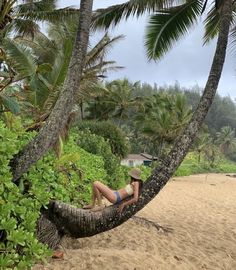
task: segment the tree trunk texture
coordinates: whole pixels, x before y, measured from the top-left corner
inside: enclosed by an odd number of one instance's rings
[[[61,236],[65,235],[69,235],[76,238],[91,236],[114,228],[126,221],[141,209],[155,197],[168,181],[182,161],[186,155],[197,134],[212,103],[217,89],[224,63],[229,32],[230,23],[232,16],[232,0],[225,0],[222,6],[220,29],[216,49],[209,76],[202,96],[198,106],[192,117],[192,118],[188,125],[183,132],[177,139],[172,149],[169,153],[165,160],[163,160],[161,165],[155,169],[143,187],[141,195],[137,204],[131,205],[125,208],[121,215],[117,213],[117,206],[113,206],[106,208],[102,211],[95,213],[88,210],[79,209],[64,203],[56,201],[51,201],[47,210],[44,211],[44,217],[51,221],[57,227],[57,231],[54,232]]]
[[[76,37],[70,62],[67,74],[63,88],[55,106],[45,124],[39,132],[35,139],[33,140],[12,160],[11,165],[13,176],[13,180],[16,181],[34,164],[51,148],[56,141],[60,132],[63,128],[75,103],[76,89],[79,89],[80,82],[87,49],[89,34],[89,30],[91,22],[93,0],[81,0],[80,9],[80,19]]]

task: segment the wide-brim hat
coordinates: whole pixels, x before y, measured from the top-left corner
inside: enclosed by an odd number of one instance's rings
[[[141,170],[137,168],[134,168],[132,169],[127,173],[133,178],[139,180],[141,180]]]

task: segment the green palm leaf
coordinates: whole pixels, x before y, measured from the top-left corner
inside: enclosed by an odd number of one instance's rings
[[[124,36],[122,35],[117,36],[113,38],[110,38],[107,33],[106,33],[100,41],[87,53],[86,58],[86,64],[87,66],[91,66],[95,64],[95,63],[99,61],[101,62],[101,57],[104,57],[109,49],[114,45],[114,43],[124,38]]]
[[[44,101],[44,102],[43,106],[46,111],[50,111],[51,109],[54,105],[58,97],[60,87],[64,82],[69,63],[71,53],[73,44],[72,44],[71,40],[68,39],[64,41],[63,51],[59,52],[58,53],[56,57],[52,67],[52,71],[50,73],[46,74],[45,79],[49,84],[50,82],[50,87],[48,87],[49,92],[47,97]]]
[[[208,13],[206,19],[204,20],[205,26],[205,32],[203,40],[204,40],[204,44],[208,43],[214,38],[217,36],[219,30],[220,16],[219,12],[214,8],[216,7],[212,7],[212,8]]]
[[[2,93],[0,93],[0,100],[1,100],[0,104],[2,103],[6,109],[10,110],[13,114],[18,114],[20,112],[20,108],[19,104],[15,99],[15,98],[8,97],[8,96]]]
[[[15,12],[19,14],[24,14],[30,12],[39,12],[45,10],[54,10],[56,7],[56,0],[43,0],[39,1],[28,1],[24,3],[20,4],[15,7]]]
[[[232,16],[232,22],[234,23],[230,32],[230,37],[232,45],[235,46],[236,40],[236,24],[235,26],[236,18],[236,5],[234,5],[234,10]]]
[[[111,6],[105,9],[99,9],[95,11],[95,14],[93,20],[93,26],[96,28],[103,28],[107,29],[111,26],[114,26],[118,24],[123,18],[127,19],[131,16],[136,16],[138,17],[142,15],[146,12],[154,12],[155,10],[170,6],[172,3],[173,5],[173,0],[131,0],[127,2],[122,4],[116,5]]]
[[[146,40],[145,44],[147,49],[147,55],[149,59],[153,59],[155,60],[162,57],[173,45],[173,43],[179,40],[183,35],[187,33],[190,26],[194,24],[197,20],[197,16],[201,14],[202,6],[202,0],[189,0],[184,4],[159,11],[155,14],[150,17],[149,23],[147,27],[146,34]]]
[[[54,62],[54,64],[52,68],[52,72],[49,74],[48,79],[53,86],[53,87],[57,87],[61,85],[64,82],[66,74],[68,67],[71,54],[73,45],[72,41],[68,39],[64,41],[63,51],[58,53]]]
[[[34,55],[37,55],[38,60],[38,63],[53,63],[58,52],[58,48],[55,43],[55,42],[50,39],[45,35],[41,32],[36,32],[36,33],[33,40],[30,36],[21,37],[19,36],[13,39],[19,43],[23,44],[27,47],[30,47],[32,50]]]
[[[6,50],[8,57],[8,62],[10,62],[15,71],[19,73],[22,77],[26,77],[31,75],[35,73],[36,69],[36,59],[31,55],[31,51],[23,45],[19,44],[14,41],[9,39],[5,39],[4,42],[4,49]]]
[[[57,23],[71,17],[77,17],[79,14],[79,10],[77,9],[68,8],[65,8],[61,9],[50,11],[31,12],[29,12],[24,14],[24,18],[33,20],[42,21],[47,21],[53,23]]]
[[[79,14],[79,9],[76,9],[68,7],[59,9],[56,9],[56,2],[58,1],[52,0],[43,0],[39,1],[32,1],[18,5],[15,7],[14,12],[14,19],[18,19],[20,18],[26,20],[43,21],[47,21],[53,23],[57,23],[60,21],[64,21],[65,19],[72,18],[76,17],[77,18]]]
[[[31,20],[27,19],[22,19],[18,18],[20,19],[16,19],[13,21],[11,26],[14,31],[15,34],[23,36],[26,35],[32,36],[30,37],[33,38],[36,32],[37,33],[38,32],[40,28],[38,24]]]
[[[20,111],[20,106],[18,101],[16,97],[15,98],[15,93],[19,93],[19,88],[16,84],[15,86],[9,86],[5,88],[1,93],[0,91],[0,106],[2,103],[6,109],[10,111],[14,114],[18,114]]]

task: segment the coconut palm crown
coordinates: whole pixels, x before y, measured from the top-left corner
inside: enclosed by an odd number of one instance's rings
[[[149,59],[157,60],[164,56],[165,53],[169,51],[178,40],[188,33],[192,26],[197,23],[199,16],[206,12],[206,18],[204,19],[205,31],[203,41],[204,39],[204,44],[215,38],[219,31],[220,13],[223,1],[217,0],[212,1],[206,0],[180,0],[176,1],[168,0],[131,0],[122,4],[112,6],[105,9],[99,9],[95,11],[93,23],[95,28],[107,29],[111,26],[115,26],[123,19],[127,19],[131,16],[139,17],[147,13],[150,15],[146,28],[145,41],[146,52]],[[230,36],[235,43],[236,38],[235,11],[232,16],[230,32]],[[234,1],[234,11],[236,7],[236,3]]]
[[[37,32],[40,28],[38,24],[40,22],[49,22],[53,23],[58,22],[62,22],[66,18],[75,16],[77,18],[80,10],[69,7],[58,9],[56,7],[57,0],[43,0],[39,1],[29,0],[24,1],[10,0],[0,0],[0,26],[1,38],[6,32],[13,31],[19,35],[29,34],[33,37],[35,32]]]

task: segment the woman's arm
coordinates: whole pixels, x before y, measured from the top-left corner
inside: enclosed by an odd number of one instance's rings
[[[138,181],[134,181],[133,183],[134,189],[134,194],[132,198],[126,201],[122,202],[119,206],[118,210],[120,214],[123,211],[124,207],[137,202],[139,197],[139,183]]]

